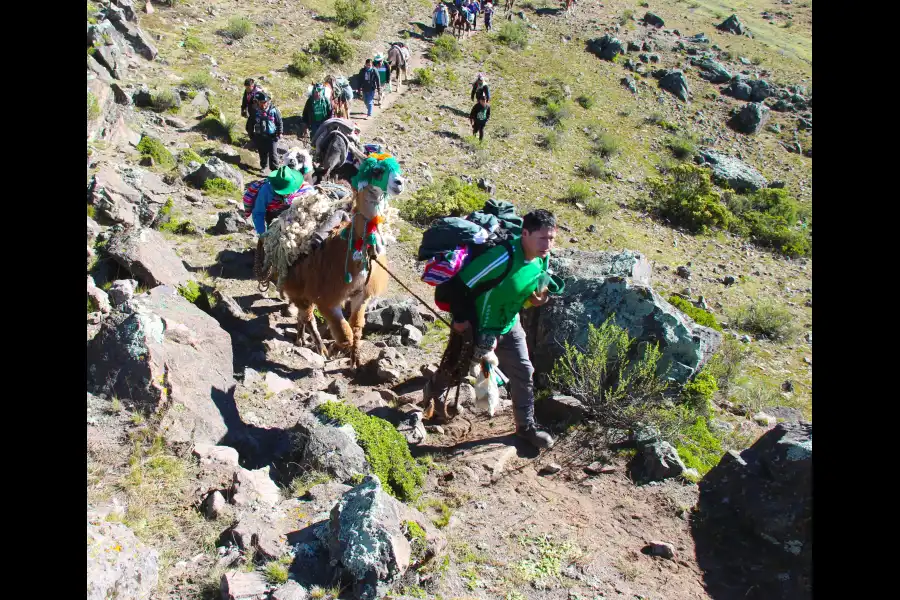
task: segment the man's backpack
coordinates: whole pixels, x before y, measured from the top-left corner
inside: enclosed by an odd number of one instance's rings
[[[272,199],[266,207],[266,212],[270,214],[280,212],[290,206],[294,199],[303,194],[313,192],[314,188],[309,184],[304,182],[296,192],[287,196],[280,196],[274,193]],[[244,209],[244,217],[249,218],[253,210],[260,188],[266,183],[267,179],[262,179],[251,182],[248,186],[242,198]]]
[[[277,131],[276,122],[275,124],[276,109],[271,105],[268,110],[264,112],[259,109],[256,110],[256,116],[253,129],[254,134],[275,135]]]

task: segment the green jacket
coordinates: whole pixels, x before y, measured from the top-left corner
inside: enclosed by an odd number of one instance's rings
[[[450,302],[454,321],[472,321],[477,331],[502,335],[508,333],[518,321],[519,313],[530,296],[536,290],[543,275],[548,268],[549,258],[536,258],[529,262],[525,261],[520,237],[511,242],[512,252],[512,266],[507,276],[496,286],[473,297],[473,290],[482,284],[503,275],[510,259],[505,247],[499,244],[473,260],[454,277],[454,286]]]

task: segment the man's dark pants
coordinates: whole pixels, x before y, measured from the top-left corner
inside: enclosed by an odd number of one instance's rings
[[[275,150],[276,140],[275,136],[271,136],[262,134],[255,135],[255,142],[258,150],[260,163],[260,168],[264,170],[268,167],[272,170],[278,169],[278,158]]]

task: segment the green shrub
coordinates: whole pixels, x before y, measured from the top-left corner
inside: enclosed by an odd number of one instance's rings
[[[607,167],[605,163],[597,160],[591,160],[582,166],[581,167],[581,171],[587,176],[594,178],[608,181],[614,178],[613,172]]]
[[[182,150],[178,157],[178,162],[181,164],[188,164],[193,161],[198,162],[202,164],[205,163],[204,159],[192,149],[188,148],[189,149]]]
[[[96,215],[96,208],[95,206],[91,204],[87,204],[87,216],[91,218],[91,219],[95,219]]]
[[[427,68],[418,68],[414,70],[415,80],[418,85],[430,88],[435,83],[436,79],[434,71],[429,67]]]
[[[209,72],[202,71],[198,71],[188,76],[183,82],[184,85],[195,90],[203,90],[208,89],[211,87],[213,79]]]
[[[293,479],[290,484],[289,490],[291,498],[301,498],[305,496],[310,489],[316,485],[330,482],[332,478],[329,474],[316,471],[309,471],[304,473],[300,476]]]
[[[464,216],[474,211],[482,209],[489,198],[488,192],[480,189],[474,184],[463,183],[458,177],[447,177],[442,179],[417,190],[413,196],[401,202],[399,207],[400,215],[405,220],[421,224],[428,224],[433,219],[448,216]]]
[[[726,206],[721,203],[719,195],[713,190],[709,173],[706,169],[692,164],[680,164],[671,169],[664,179],[652,178],[647,181],[652,197],[650,204],[660,215],[676,225],[685,227],[693,232],[705,233],[714,228],[727,227],[734,217]]]
[[[723,331],[722,327],[711,313],[695,306],[687,300],[679,296],[673,294],[668,299],[669,303],[676,307],[696,322],[697,324],[712,328],[719,332]]]
[[[585,201],[585,205],[584,212],[588,215],[594,217],[601,217],[613,211],[614,206],[613,202],[608,198],[595,196],[590,198]]]
[[[248,35],[253,29],[253,24],[247,18],[239,16],[232,16],[225,29],[226,34],[233,39],[238,40],[242,39]]]
[[[155,111],[160,112],[175,109],[180,106],[180,101],[176,93],[171,90],[163,89],[151,93],[150,102],[151,106]]]
[[[718,390],[717,378],[705,368],[694,376],[694,378],[686,383],[682,390],[682,398],[685,404],[693,408],[697,413],[706,416],[709,411],[710,402],[713,396]]]
[[[809,215],[790,197],[785,189],[765,188],[748,195],[726,194],[724,198],[729,208],[740,220],[731,228],[737,233],[750,236],[755,243],[761,246],[772,248],[788,256],[794,257],[810,255],[812,250],[812,232],[809,223]],[[805,223],[798,225],[798,220]]]
[[[693,138],[688,135],[669,136],[665,142],[666,147],[670,150],[675,157],[680,160],[685,160],[692,159],[697,152],[696,144]]]
[[[528,43],[528,30],[526,25],[521,22],[506,21],[501,27],[497,37],[498,41],[514,49],[522,49],[526,47]]]
[[[292,56],[291,62],[289,66],[289,71],[293,74],[300,77],[305,77],[312,73],[314,66],[312,59],[306,52],[295,52]]]
[[[370,3],[366,0],[336,0],[335,5],[335,21],[343,27],[350,28],[355,28],[361,26],[371,19],[373,12]]]
[[[720,440],[708,430],[706,419],[698,417],[693,424],[678,434],[675,446],[678,453],[686,467],[696,469],[701,476],[705,474],[718,463],[722,456],[723,452]]]
[[[581,95],[576,98],[576,102],[584,109],[589,109],[595,105],[596,101],[594,95]]]
[[[658,364],[661,354],[657,344],[637,344],[635,338],[630,337],[627,331],[614,323],[614,315],[610,315],[598,328],[589,323],[586,343],[583,350],[568,342],[564,343],[564,354],[555,363],[550,376],[550,382],[554,388],[570,394],[586,403],[590,410],[608,426],[630,428],[638,421],[645,422],[661,406],[662,396],[669,385],[664,374],[658,373]]]
[[[716,378],[718,389],[727,390],[734,382],[740,373],[743,360],[747,357],[750,351],[743,343],[731,336],[723,336],[723,342],[718,351],[712,356],[704,369]]]
[[[432,45],[427,52],[427,57],[434,62],[448,62],[456,60],[462,57],[462,52],[458,41],[454,36],[447,34],[443,34],[434,40]]]
[[[414,562],[419,562],[424,558],[427,551],[427,537],[424,529],[414,521],[403,521],[403,531],[404,535],[410,543],[411,547],[411,554]]]
[[[211,195],[220,196],[226,196],[233,195],[238,192],[237,186],[229,180],[222,178],[212,178],[206,180],[203,184],[202,189]]]
[[[634,14],[634,11],[630,9],[625,9],[617,21],[620,26],[625,26],[632,18]]]
[[[263,570],[263,574],[268,582],[273,585],[280,585],[286,583],[289,577],[289,567],[292,561],[292,557],[288,554],[277,560],[271,561],[266,564]]]
[[[183,41],[183,45],[184,49],[189,51],[198,53],[206,51],[206,44],[198,37],[192,34],[187,34]]]
[[[562,144],[564,138],[563,133],[556,129],[553,129],[541,135],[538,140],[538,145],[543,148],[552,151],[550,152],[557,150]]]
[[[761,65],[763,61],[760,57],[752,57],[751,62],[753,65],[757,66]]]
[[[196,281],[190,280],[183,284],[178,286],[178,291],[180,295],[193,304],[197,301],[201,294],[201,291],[199,285]]]
[[[676,131],[679,129],[678,125],[670,122],[665,119],[664,115],[657,113],[653,113],[646,118],[647,123],[659,126],[664,129],[672,131]]]
[[[353,55],[353,48],[341,33],[329,31],[325,33],[311,44],[310,49],[313,53],[320,55],[332,62],[342,64],[350,60]]]
[[[87,92],[87,117],[88,121],[97,119],[100,115],[100,110],[99,103],[95,95],[91,92]]]
[[[587,183],[578,181],[580,182],[573,182],[569,187],[564,197],[565,200],[575,203],[576,202],[583,203],[594,197],[594,192]]]
[[[320,417],[335,422],[340,425],[351,424],[356,434],[358,443],[363,449],[373,472],[378,476],[387,492],[404,502],[414,500],[420,493],[420,488],[424,482],[424,470],[411,456],[406,439],[386,420],[364,414],[356,407],[340,402],[328,401],[318,406],[315,411]]]
[[[218,137],[230,143],[235,143],[241,136],[241,130],[236,121],[218,113],[219,117],[211,114],[198,123],[197,128],[212,137]]]
[[[733,324],[741,330],[776,341],[784,341],[790,338],[794,332],[793,317],[788,310],[767,299],[759,299],[737,309],[731,317]]]
[[[609,132],[601,132],[598,136],[595,142],[594,151],[604,159],[608,159],[620,152],[621,148],[621,140]]]
[[[144,136],[138,144],[137,149],[142,157],[151,157],[156,165],[164,168],[175,166],[175,159],[171,153],[159,139],[148,136]]]
[[[563,128],[563,121],[571,115],[571,111],[568,102],[547,101],[542,108],[542,113],[540,117],[545,124],[555,128]]]

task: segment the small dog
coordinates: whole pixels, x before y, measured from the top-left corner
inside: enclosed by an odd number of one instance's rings
[[[297,147],[292,147],[284,157],[284,164],[290,168],[300,172],[304,175],[304,179],[309,181],[312,175],[313,169],[313,161],[309,152],[303,148]]]

